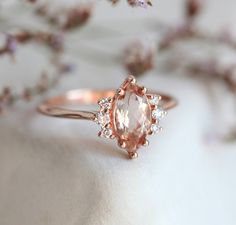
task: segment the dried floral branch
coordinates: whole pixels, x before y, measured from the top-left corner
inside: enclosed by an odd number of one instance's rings
[[[152,6],[152,1],[150,0],[127,0],[127,2],[130,6],[135,7],[143,7],[145,8],[149,6]],[[108,0],[113,3],[111,4],[116,4],[120,1],[118,0]]]
[[[206,75],[210,78],[214,79],[218,79],[222,80],[233,93],[236,93],[236,64],[226,65],[221,65],[220,62],[215,59],[210,59],[209,61],[205,60],[201,62],[192,62],[194,63],[188,65],[186,69],[192,74],[200,76],[201,75]]]
[[[183,42],[192,40],[196,40],[205,43],[213,44],[217,43],[223,45],[224,45],[230,49],[236,50],[236,42],[233,38],[229,33],[223,32],[219,34],[213,34],[196,28],[193,24],[189,24],[188,21],[186,23],[180,26],[172,27],[173,26],[166,27],[166,30],[161,39],[154,45],[150,46],[150,43],[146,42],[137,43],[137,41],[130,45],[125,49],[124,56],[125,59],[124,64],[128,72],[131,72],[137,76],[141,75],[150,70],[154,67],[156,52],[160,54],[164,51],[169,50],[178,42]],[[211,59],[210,59],[200,63],[198,62],[191,64],[193,65],[188,65],[188,71],[194,73],[198,72],[198,74],[207,74],[212,77],[218,77],[227,84],[231,91],[236,91],[236,77],[235,65],[231,65],[225,68],[217,68],[218,63],[213,64]],[[195,4],[200,4],[200,1],[194,0],[187,1],[188,5]],[[148,46],[149,44],[149,48],[144,48],[144,46]],[[195,17],[198,14],[194,14]],[[159,51],[155,51],[156,48]]]
[[[127,0],[128,4],[132,6],[137,6],[146,7],[149,6],[147,5],[152,6],[152,1],[150,0]],[[113,3],[111,4],[115,4],[119,2],[121,0],[108,0]],[[35,3],[38,1],[36,0],[26,0],[27,2],[31,3]]]
[[[2,89],[2,92],[0,92],[0,114],[4,113],[4,109],[12,105],[21,100],[26,102],[30,101],[35,97],[41,95],[46,92],[50,90],[57,85],[61,78],[61,77],[67,73],[71,72],[72,67],[71,66],[66,64],[64,65],[60,64],[62,65],[58,65],[58,67],[55,73],[55,74],[49,76],[49,74],[45,71],[43,71],[40,77],[36,83],[35,85],[24,88],[21,92],[17,93],[13,91],[10,87],[7,86]],[[48,77],[52,77],[51,79]]]
[[[142,42],[138,43],[136,41],[125,49],[125,57],[124,65],[129,73],[130,71],[137,76],[145,73],[153,68],[156,54],[160,55],[167,50],[172,50],[176,43],[180,42],[185,43],[192,40],[204,43],[223,45],[232,50],[236,50],[236,40],[227,32],[222,32],[218,34],[214,34],[199,29],[195,26],[195,22],[203,7],[203,0],[186,0],[185,11],[185,21],[183,25],[174,27],[164,24],[162,25],[166,28],[164,34],[162,32],[161,38],[154,47],[148,49],[143,47],[144,45],[148,46],[148,43],[143,44]],[[225,65],[221,63],[220,59],[210,57],[201,61],[195,59],[195,61],[187,62],[187,64],[179,63],[180,59],[176,59],[174,70],[179,68],[184,69],[191,75],[195,75],[207,77],[213,79],[218,79],[225,83],[231,92],[236,96],[236,63],[227,64]],[[227,136],[227,140],[236,140],[236,133],[234,128]],[[153,49],[157,49],[156,53]]]
[[[125,66],[127,70],[130,74],[134,74],[137,76],[141,75],[150,70],[154,67],[154,63],[156,51],[156,47],[155,43],[149,43],[139,40],[141,41],[136,41],[129,46],[125,49],[124,60]]]
[[[51,12],[49,4],[42,4],[44,5],[37,6],[36,11],[35,11],[37,15],[42,17],[46,19],[49,24],[53,25],[58,29],[60,29],[66,31],[80,27],[86,24],[90,18],[92,14],[92,5],[90,4],[80,4],[67,9],[63,8],[60,9],[54,12]]]
[[[33,41],[35,42],[44,44],[44,45],[49,47],[53,52],[58,53],[62,51],[63,49],[63,38],[62,34],[57,34],[46,32],[37,32],[26,30],[19,32],[15,34],[7,34],[6,40],[4,46],[0,48],[0,55],[5,54],[14,54],[16,50],[18,44],[24,44]]]
[[[236,41],[229,34],[221,33],[218,35],[214,35],[210,33],[204,32],[198,29],[194,29],[186,25],[184,27],[178,28],[173,31],[173,29],[164,36],[159,45],[159,52],[169,49],[178,41],[184,41],[194,39],[205,43],[208,42],[212,44],[215,43],[222,44],[228,47],[233,50],[236,50]],[[189,72],[194,74],[203,75],[208,74],[208,76],[215,77],[220,79],[225,82],[232,92],[236,92],[236,64],[228,65],[223,68],[218,66],[222,64],[215,59],[211,59],[201,62],[196,62],[192,64],[189,64],[187,68]]]
[[[14,34],[10,34],[6,35],[5,45],[0,48],[0,55],[4,55],[8,54],[13,57],[16,52],[17,46],[21,44],[25,44],[30,42],[34,42],[48,47],[53,52],[54,60],[52,61],[52,65],[55,69],[55,74],[49,76],[49,74],[45,71],[42,72],[40,77],[35,85],[25,88],[19,93],[14,92],[10,87],[6,86],[0,92],[0,113],[3,113],[5,108],[15,103],[20,100],[27,101],[31,100],[35,96],[40,95],[44,93],[55,86],[59,81],[62,76],[69,72],[74,68],[70,65],[60,62],[60,55],[63,48],[63,43],[61,35],[57,35],[49,33],[43,32],[21,31]],[[51,79],[48,77],[52,77]]]

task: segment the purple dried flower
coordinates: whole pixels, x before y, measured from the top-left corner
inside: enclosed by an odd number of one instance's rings
[[[137,76],[142,74],[152,69],[154,65],[155,58],[156,52],[156,46],[153,42],[141,41],[136,41],[126,48],[125,51],[124,61],[126,69],[132,74]]]
[[[17,46],[17,42],[15,38],[10,35],[7,35],[6,42],[6,49],[10,54],[14,54],[16,50]]]

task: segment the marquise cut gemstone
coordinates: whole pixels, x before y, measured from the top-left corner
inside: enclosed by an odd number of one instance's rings
[[[142,143],[145,139],[151,126],[152,120],[151,110],[148,101],[147,96],[139,94],[136,86],[130,86],[126,89],[124,97],[116,97],[114,104],[114,127],[117,134],[120,140],[125,140],[126,144],[126,149],[131,152],[136,151],[137,149]]]

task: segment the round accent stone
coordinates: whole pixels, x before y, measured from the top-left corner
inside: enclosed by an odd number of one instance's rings
[[[105,98],[99,101],[100,108],[101,107],[104,111],[104,109],[110,109],[111,107],[111,98]]]
[[[110,138],[112,134],[112,130],[109,128],[103,128],[101,132],[101,136],[106,138]]]
[[[152,124],[151,129],[152,133],[155,134],[160,132],[161,130],[162,132],[162,127],[157,124]]]
[[[150,104],[153,105],[158,105],[161,98],[159,95],[153,95],[151,99],[149,101]]]
[[[108,113],[104,113],[100,112],[97,114],[97,120],[98,124],[101,124],[99,125],[104,126],[110,122],[110,115]]]
[[[161,119],[165,117],[167,113],[168,112],[164,111],[161,107],[158,107],[158,108],[152,111],[152,117],[155,119]]]

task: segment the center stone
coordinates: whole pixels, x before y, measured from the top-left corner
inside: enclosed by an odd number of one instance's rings
[[[135,87],[130,87],[125,93],[124,97],[120,97],[115,100],[114,109],[114,126],[116,133],[120,140],[125,140],[126,144],[126,149],[131,152],[136,151],[138,147],[142,144],[146,137],[151,125],[151,110],[146,95],[141,96],[137,91]]]

